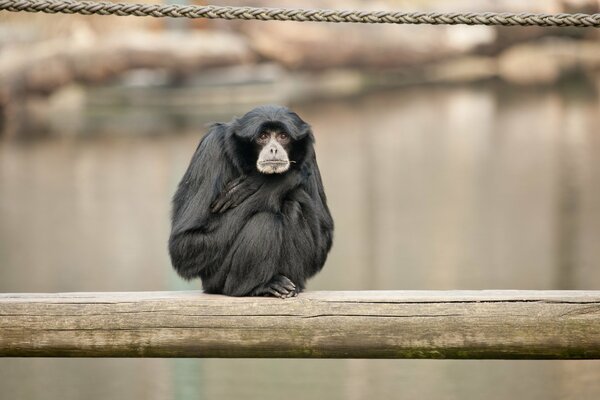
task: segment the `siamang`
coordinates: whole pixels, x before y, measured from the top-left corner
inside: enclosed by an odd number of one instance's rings
[[[215,124],[201,140],[173,198],[172,229],[169,241],[169,251],[174,269],[185,279],[201,278],[204,292],[234,296],[272,296],[283,298],[295,296],[304,289],[306,280],[321,270],[332,244],[333,225],[313,147],[314,137],[310,126],[295,113],[282,106],[261,106],[230,122]]]

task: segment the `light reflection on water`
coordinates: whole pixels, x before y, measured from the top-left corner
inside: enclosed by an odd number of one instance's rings
[[[580,91],[514,89],[484,86],[475,88],[419,88],[375,94],[349,100],[321,101],[294,107],[315,129],[319,162],[336,224],[335,245],[324,271],[309,284],[309,289],[351,290],[364,289],[597,289],[600,285],[600,246],[600,100],[591,89]],[[0,292],[19,292],[168,290],[199,287],[181,282],[170,269],[166,251],[169,199],[204,129],[185,125],[150,136],[103,134],[0,143]],[[600,395],[600,362],[348,360],[124,360],[0,359],[0,386],[3,398],[81,399],[132,398],[224,398],[299,399],[321,397],[345,399],[380,398],[597,399]]]

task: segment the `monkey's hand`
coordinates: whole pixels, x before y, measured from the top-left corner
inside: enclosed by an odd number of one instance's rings
[[[250,196],[256,192],[261,186],[259,182],[245,175],[243,175],[229,182],[225,188],[211,204],[210,209],[212,213],[223,213],[229,209],[234,208],[239,205]]]

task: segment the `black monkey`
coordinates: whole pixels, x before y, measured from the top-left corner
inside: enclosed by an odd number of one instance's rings
[[[201,277],[205,292],[237,296],[274,296],[282,298],[295,296],[304,289],[306,280],[322,268],[332,244],[333,226],[313,148],[314,138],[310,126],[297,115],[283,106],[261,106],[230,122],[214,124],[201,141],[179,185],[173,200],[172,229],[169,241],[169,249],[172,263],[178,274],[187,279]]]

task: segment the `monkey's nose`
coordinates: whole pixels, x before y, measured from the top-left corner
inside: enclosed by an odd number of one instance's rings
[[[275,147],[271,147],[270,149],[270,153],[273,155],[277,154],[277,148]]]

